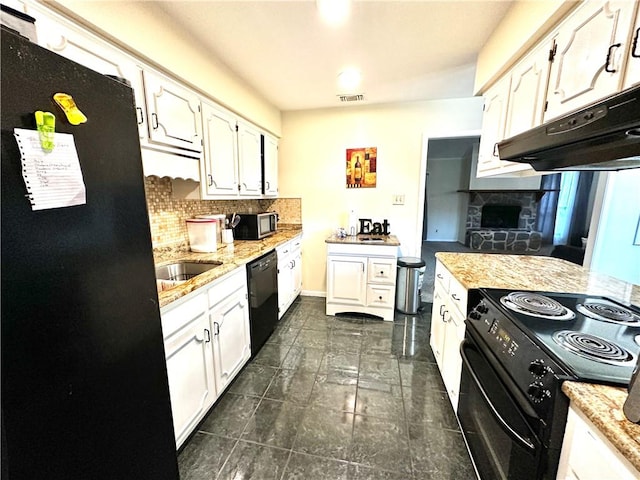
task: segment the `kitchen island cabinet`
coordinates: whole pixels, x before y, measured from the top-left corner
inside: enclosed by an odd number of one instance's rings
[[[564,382],[562,389],[571,401],[557,479],[562,480],[600,480],[606,478],[613,478],[623,480],[640,478],[640,426],[627,420],[622,409],[627,396],[627,389],[616,387],[576,382]]]
[[[393,321],[395,302],[395,292],[397,261],[397,251],[400,244],[396,237],[391,235],[386,237],[375,237],[371,235],[359,235],[342,238],[333,236],[326,240],[327,246],[327,282],[326,315],[351,312],[371,314],[382,318],[387,321]]]
[[[441,262],[437,260],[435,277],[431,325],[430,344],[443,379],[453,409],[457,411],[462,364],[462,360],[459,353],[459,346],[464,338],[465,330],[465,321],[467,310],[467,291],[448,271]]]

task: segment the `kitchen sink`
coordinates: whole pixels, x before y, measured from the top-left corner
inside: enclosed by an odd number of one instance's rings
[[[180,261],[158,267],[156,267],[156,280],[175,282],[184,282],[200,274],[204,273],[222,265],[222,262],[213,261],[204,263],[204,262]]]

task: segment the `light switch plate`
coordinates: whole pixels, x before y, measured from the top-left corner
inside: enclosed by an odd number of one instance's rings
[[[395,194],[394,193],[392,203],[393,201],[393,205],[404,205],[405,201],[405,195],[403,194]]]

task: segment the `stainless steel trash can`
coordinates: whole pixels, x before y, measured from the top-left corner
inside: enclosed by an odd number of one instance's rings
[[[422,286],[423,277],[425,269],[425,263],[421,258],[413,257],[400,257],[397,261],[396,301],[396,309],[405,314],[416,314],[420,304],[420,290]]]

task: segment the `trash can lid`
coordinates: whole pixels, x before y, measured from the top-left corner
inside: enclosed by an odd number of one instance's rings
[[[416,257],[400,257],[397,261],[397,265],[403,267],[421,267],[425,266],[425,262],[420,258]]]

